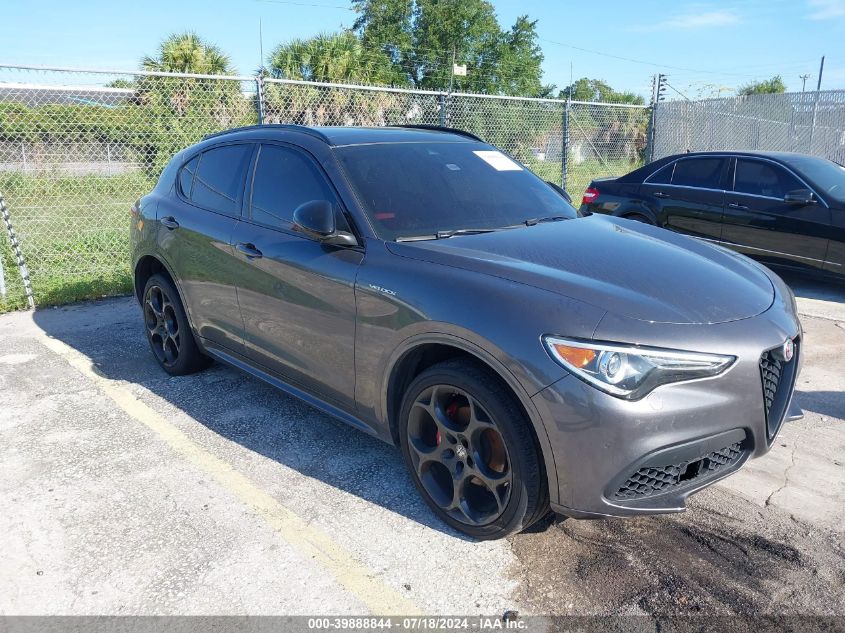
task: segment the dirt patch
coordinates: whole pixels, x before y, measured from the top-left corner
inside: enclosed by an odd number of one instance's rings
[[[778,614],[840,614],[845,612],[845,552],[841,534],[810,527],[772,507],[761,508],[726,490],[715,488],[702,492],[690,501],[690,510],[684,514],[621,520],[593,521],[567,520],[512,538],[512,547],[521,564],[513,576],[520,579],[519,602],[538,614],[647,614],[657,616],[685,615]]]

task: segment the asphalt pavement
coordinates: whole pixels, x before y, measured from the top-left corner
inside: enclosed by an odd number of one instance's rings
[[[550,520],[508,540],[480,543],[464,538],[438,521],[417,496],[397,450],[340,423],[250,377],[218,364],[195,376],[170,378],[156,366],[144,339],[139,310],[129,297],[0,317],[0,535],[0,614],[359,614],[363,613],[494,614],[686,614],[776,613],[845,614],[845,287],[789,279],[796,288],[805,331],[805,360],[796,398],[807,415],[783,428],[772,451],[737,474],[692,498],[685,514],[611,521]]]

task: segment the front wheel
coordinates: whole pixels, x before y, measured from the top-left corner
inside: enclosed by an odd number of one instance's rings
[[[493,373],[476,363],[460,360],[440,363],[421,373],[408,388],[403,399],[400,422],[400,440],[404,459],[423,498],[440,518],[454,528],[477,539],[496,539],[525,529],[548,512],[548,496],[546,478],[529,420],[508,388]]]

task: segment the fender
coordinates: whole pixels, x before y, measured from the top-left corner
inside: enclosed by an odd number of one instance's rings
[[[151,257],[159,261],[168,273],[174,284],[181,303],[185,310],[188,321],[197,343],[201,345],[202,339],[198,334],[193,324],[192,318],[188,304],[185,300],[183,292],[179,278],[174,274],[172,266],[160,252],[145,251],[137,257],[133,265],[133,285],[136,289],[135,296],[138,302],[138,291],[136,283],[138,262],[145,257]],[[143,291],[142,287],[139,291]]]
[[[641,201],[637,201],[633,204],[629,203],[614,214],[618,217],[625,218],[631,215],[636,214],[644,216],[650,220],[655,226],[662,226],[662,225],[657,218],[657,213],[648,205]]]
[[[396,346],[387,363],[383,373],[378,415],[388,428],[391,424],[388,402],[388,389],[391,377],[397,365],[405,355],[421,345],[432,344],[442,344],[457,348],[477,358],[491,368],[510,388],[516,396],[526,412],[533,427],[540,446],[549,485],[549,493],[552,500],[559,500],[558,477],[550,475],[557,472],[553,453],[546,428],[529,394],[509,368],[488,350],[472,341],[453,333],[442,331],[430,331],[409,336]],[[491,344],[490,349],[496,349]]]

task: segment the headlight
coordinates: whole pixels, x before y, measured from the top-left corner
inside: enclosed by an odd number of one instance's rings
[[[553,336],[544,336],[543,341],[552,358],[578,377],[612,395],[630,400],[640,399],[660,385],[718,375],[727,369],[737,358],[733,356],[718,355],[599,342],[590,342],[574,339],[566,339]]]

